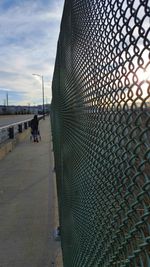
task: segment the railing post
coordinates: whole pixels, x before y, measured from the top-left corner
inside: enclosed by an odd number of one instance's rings
[[[22,124],[19,124],[18,127],[18,132],[21,133],[22,133]]]
[[[8,129],[9,133],[9,137],[10,139],[14,139],[14,127],[11,127]]]
[[[28,127],[27,122],[24,122],[24,129],[27,129]]]

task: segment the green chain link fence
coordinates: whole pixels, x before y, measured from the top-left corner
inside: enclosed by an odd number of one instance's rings
[[[149,250],[150,246],[150,228],[149,223],[150,213],[149,204],[150,182],[149,178],[150,172],[150,32],[150,1],[142,0],[69,0],[65,2],[59,39],[52,87],[53,93],[51,118],[52,122],[55,163],[58,191],[63,258],[65,267],[145,267],[150,266]]]

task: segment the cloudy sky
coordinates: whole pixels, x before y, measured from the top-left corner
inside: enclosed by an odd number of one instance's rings
[[[27,105],[33,105],[42,104],[41,78],[37,76],[33,76],[32,73],[43,75],[45,88],[45,102],[49,103],[51,99],[51,83],[52,79],[58,38],[60,29],[60,24],[63,10],[64,0],[0,0],[0,105],[3,105],[6,100],[6,95],[8,92],[9,104],[16,105],[16,104]]]

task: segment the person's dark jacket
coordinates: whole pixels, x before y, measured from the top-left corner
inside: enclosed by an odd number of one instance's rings
[[[38,126],[39,122],[36,114],[33,119],[31,121],[31,128],[33,132],[38,131]]]

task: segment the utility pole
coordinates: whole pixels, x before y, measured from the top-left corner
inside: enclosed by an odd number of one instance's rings
[[[6,104],[8,108],[8,91],[6,94]]]

